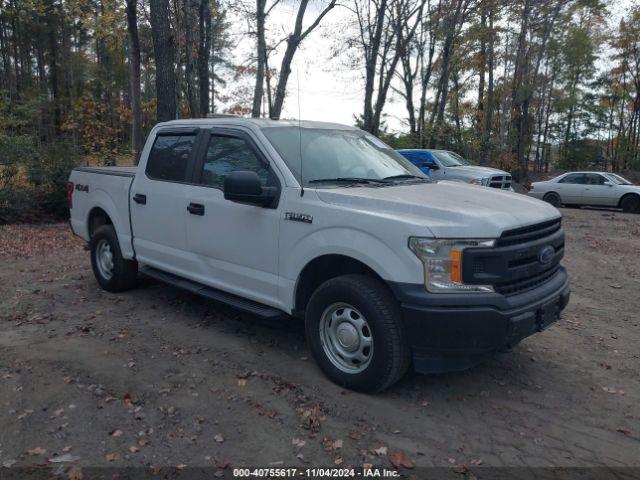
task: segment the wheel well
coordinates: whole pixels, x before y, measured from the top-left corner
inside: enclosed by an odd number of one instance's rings
[[[618,207],[621,207],[624,200],[626,198],[635,196],[640,198],[640,195],[639,195],[635,193],[631,192],[623,195],[620,199],[618,205]]]
[[[88,218],[88,228],[89,238],[91,238],[96,229],[104,225],[112,225],[113,223],[111,219],[107,213],[102,209],[98,207],[94,207],[91,211]]]
[[[543,198],[547,197],[551,195],[555,195],[559,197],[560,197],[559,194],[553,191],[549,191],[551,192],[546,192],[543,197]]]
[[[309,262],[304,268],[298,278],[295,295],[294,315],[303,315],[307,304],[313,293],[321,284],[330,279],[343,275],[356,273],[368,275],[378,279],[384,283],[386,283],[377,273],[365,264],[348,256],[331,254],[318,257]]]

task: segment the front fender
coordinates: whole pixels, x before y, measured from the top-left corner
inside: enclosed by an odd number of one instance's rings
[[[280,268],[281,276],[287,279],[291,287],[290,297],[286,300],[290,305],[294,305],[295,287],[298,277],[308,263],[317,258],[324,255],[341,255],[353,258],[368,266],[383,279],[411,283],[419,283],[423,282],[422,266],[417,258],[411,255],[406,245],[394,248],[376,237],[364,231],[352,228],[342,227],[333,227],[314,231],[293,244],[288,250],[286,255],[281,256]]]

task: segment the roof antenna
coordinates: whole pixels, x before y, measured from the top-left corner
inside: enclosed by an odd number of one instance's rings
[[[299,139],[299,144],[300,166],[300,184],[301,186],[300,197],[304,197],[304,181],[303,170],[302,147],[302,142],[301,119],[300,96],[299,68],[300,67],[296,66],[297,87],[298,117]]]

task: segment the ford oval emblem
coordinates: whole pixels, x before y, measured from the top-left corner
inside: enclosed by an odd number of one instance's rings
[[[539,251],[537,257],[540,264],[545,265],[550,263],[553,259],[555,255],[555,251],[554,247],[550,245],[546,245]]]

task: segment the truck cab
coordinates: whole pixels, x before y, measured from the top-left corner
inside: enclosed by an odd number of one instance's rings
[[[68,188],[72,231],[89,243],[93,272],[100,287],[115,293],[135,287],[140,273],[262,317],[292,316],[304,322],[310,351],[323,372],[336,383],[355,390],[374,392],[391,386],[410,368],[426,373],[465,369],[492,353],[507,348],[556,321],[569,299],[568,275],[561,262],[564,252],[564,235],[558,210],[542,201],[497,189],[481,189],[462,183],[433,183],[419,168],[372,135],[352,127],[330,123],[231,118],[180,120],[158,124],[150,133],[137,167],[78,167],[71,172]]]

